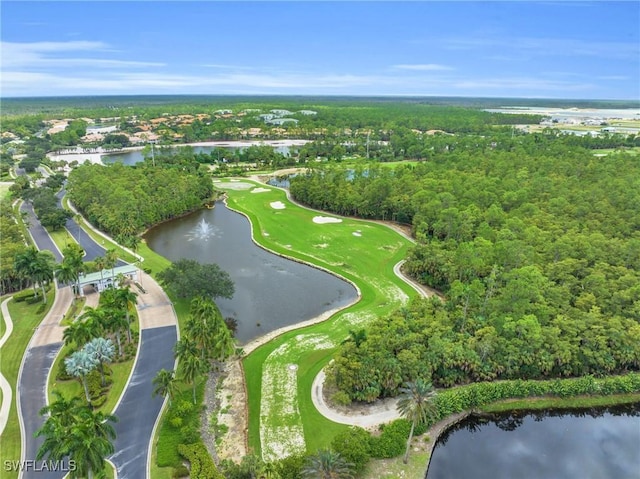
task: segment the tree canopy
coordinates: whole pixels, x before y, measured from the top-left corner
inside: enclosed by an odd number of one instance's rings
[[[176,261],[169,267],[158,274],[158,279],[163,286],[180,298],[194,298],[198,296],[206,298],[231,298],[234,293],[234,285],[228,273],[224,271],[216,264],[201,264],[194,260],[186,259],[183,258]]]

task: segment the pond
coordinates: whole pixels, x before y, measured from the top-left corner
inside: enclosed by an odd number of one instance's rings
[[[484,416],[472,416],[448,430],[437,441],[425,479],[505,479],[509,478],[528,479],[618,478],[623,479],[640,479],[640,402],[633,405],[577,410],[526,412]]]
[[[183,258],[196,260],[201,263],[215,263],[228,272],[235,284],[235,294],[231,300],[218,298],[216,301],[224,317],[234,317],[238,323],[236,336],[242,344],[281,327],[296,324],[316,317],[330,310],[348,305],[357,298],[357,292],[352,285],[324,271],[274,255],[255,245],[251,239],[250,224],[244,216],[230,210],[221,202],[217,202],[214,208],[201,210],[187,216],[159,225],[148,232],[145,237],[150,249],[173,261]]]
[[[120,162],[126,165],[130,166],[143,161],[144,156],[141,150],[133,150],[117,153],[101,155],[101,161],[105,164]],[[195,154],[203,153],[204,154],[209,154],[217,148],[213,146],[191,146],[192,149]],[[293,147],[287,146],[275,146],[273,150],[286,156],[290,155]],[[158,155],[165,152],[167,150],[176,152],[178,148],[188,146],[186,145],[172,147],[155,147],[155,154]],[[241,151],[247,148],[247,146],[218,146],[217,150]],[[221,156],[221,160],[225,157]]]

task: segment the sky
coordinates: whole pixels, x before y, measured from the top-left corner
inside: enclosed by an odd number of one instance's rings
[[[640,1],[491,1],[477,2],[455,1],[372,2],[360,1],[258,1],[108,1],[1,1],[0,6],[0,97],[145,94],[431,96],[640,100]]]

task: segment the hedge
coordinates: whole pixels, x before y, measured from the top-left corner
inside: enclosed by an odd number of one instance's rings
[[[178,453],[186,459],[190,464],[190,479],[224,479],[224,477],[218,470],[216,466],[203,443],[199,442],[200,443],[188,444],[190,445],[181,444],[177,446]]]
[[[443,419],[448,416],[467,410],[477,408],[496,401],[507,399],[546,396],[564,398],[585,395],[609,395],[635,392],[640,390],[640,373],[630,373],[622,376],[614,376],[599,378],[588,376],[572,379],[534,380],[517,380],[476,383],[440,391],[435,397],[434,402],[436,413],[430,420],[429,425]]]

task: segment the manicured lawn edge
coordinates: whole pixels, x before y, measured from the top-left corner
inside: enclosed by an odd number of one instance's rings
[[[1,352],[0,370],[11,386],[13,393],[7,424],[2,435],[0,451],[0,461],[3,465],[5,461],[17,461],[21,459],[22,436],[17,409],[17,397],[18,391],[17,382],[22,360],[36,328],[44,318],[53,304],[54,291],[52,287],[47,294],[47,305],[42,313],[36,313],[41,303],[29,305],[25,302],[16,303],[13,299],[7,305],[15,327],[11,335],[3,346]],[[9,479],[18,478],[18,472],[4,471],[3,476]],[[9,296],[5,296],[0,298],[1,302]]]
[[[321,323],[284,333],[248,354],[243,360],[243,368],[246,374],[249,420],[249,444],[254,453],[261,454],[259,417],[260,413],[262,378],[262,365],[271,352],[294,337],[305,334],[323,334],[334,339],[337,345],[347,335],[350,324],[345,319],[347,315],[369,314],[374,315],[386,314],[401,303],[378,291],[366,281],[367,277],[375,277],[365,268],[357,269],[358,265],[348,264],[350,271],[320,259],[322,252],[315,252],[316,256],[291,248],[282,247],[263,234],[266,230],[272,231],[273,224],[268,226],[269,206],[264,207],[248,205],[251,197],[235,190],[227,191],[227,207],[244,215],[250,221],[253,241],[259,246],[273,253],[329,272],[354,284],[360,293],[360,300],[337,313],[327,320]],[[327,364],[336,348],[332,348],[318,351],[309,351],[297,358],[298,404],[303,424],[307,451],[312,451],[328,444],[337,433],[347,427],[328,420],[318,413],[311,401],[310,392],[314,376]],[[376,228],[402,246],[392,253],[387,253],[377,270],[383,280],[399,289],[408,297],[416,296],[416,291],[393,273],[393,266],[403,259],[410,242],[396,232],[375,222],[341,217],[345,223],[341,226],[348,229],[362,227]],[[308,221],[319,212],[290,202],[283,190],[269,187],[273,192],[254,195],[263,199],[286,202],[287,208]],[[257,187],[266,185],[243,179]],[[291,219],[287,224],[292,230],[295,219]],[[306,224],[301,218],[298,228],[304,228]],[[332,217],[340,216],[326,213]]]

